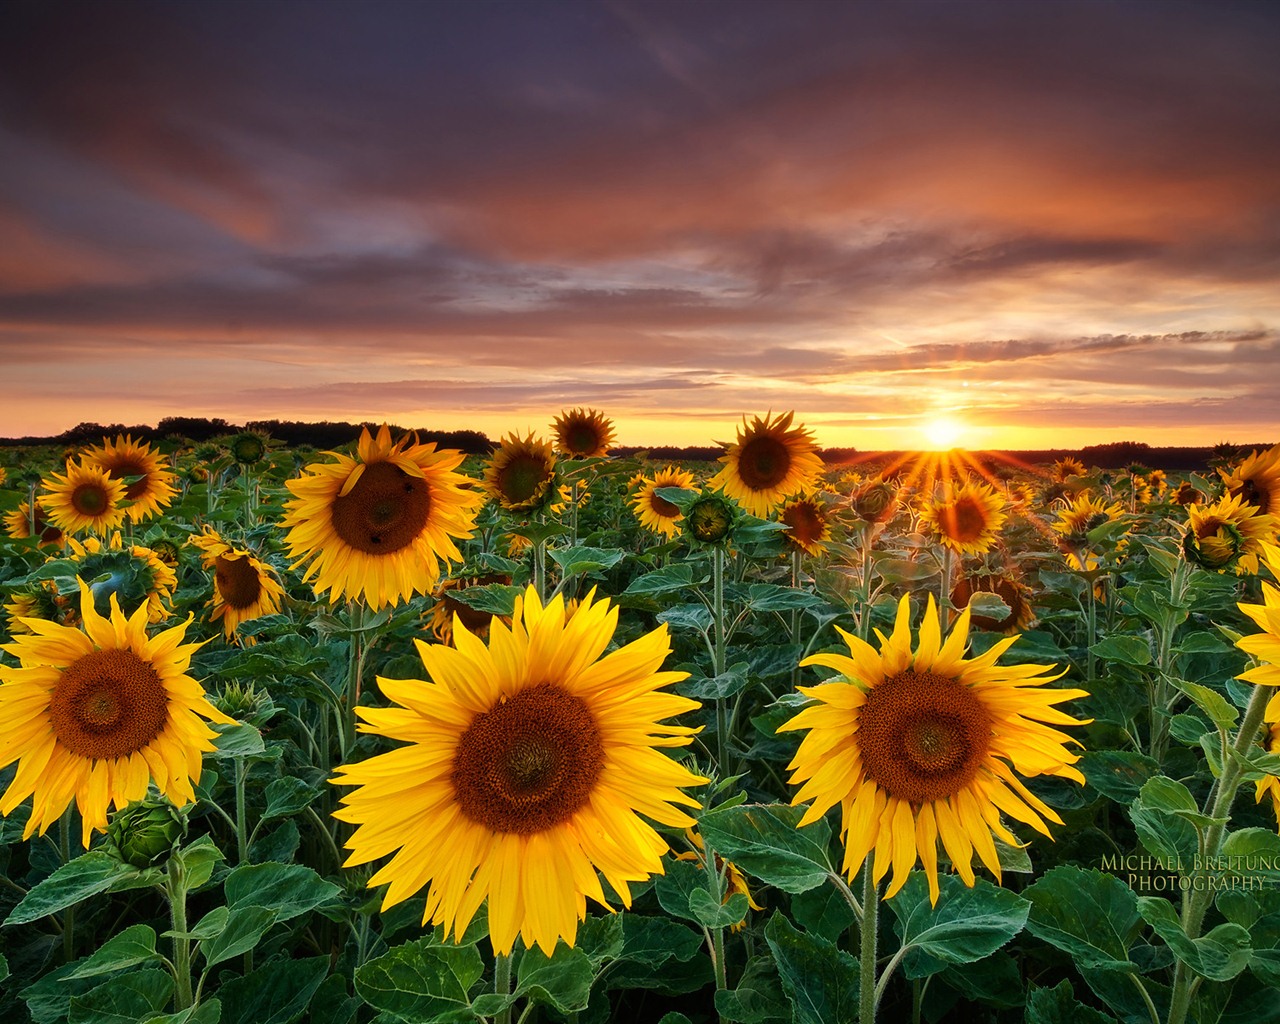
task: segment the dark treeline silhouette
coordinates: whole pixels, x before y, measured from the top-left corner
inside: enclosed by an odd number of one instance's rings
[[[356,440],[363,426],[375,432],[380,425],[373,422],[257,420],[238,425],[221,418],[175,416],[161,419],[155,426],[83,422],[58,435],[0,438],[0,444],[7,447],[49,445],[80,446],[99,442],[103,438],[129,433],[136,439],[154,442],[181,440],[202,443],[247,429],[259,431],[290,446],[309,446],[320,449],[336,448]],[[1118,471],[1133,465],[1177,471],[1206,471],[1227,452],[1242,454],[1267,448],[1272,444],[1155,447],[1139,441],[1120,441],[1074,449],[1014,450],[965,452],[968,463],[978,463],[996,475],[1016,466],[1048,465],[1067,457],[1078,458],[1085,466]],[[848,446],[822,449],[820,455],[827,466],[857,466],[864,463],[895,464],[907,473],[918,453],[902,451],[862,451]],[[718,446],[615,446],[611,451],[620,458],[645,452],[650,459],[677,462],[708,462],[718,460],[725,450]],[[443,431],[416,429],[419,440],[477,455],[487,455],[498,445],[484,434],[473,430]],[[414,429],[391,425],[395,437]],[[924,458],[937,458],[939,453],[924,453]]]

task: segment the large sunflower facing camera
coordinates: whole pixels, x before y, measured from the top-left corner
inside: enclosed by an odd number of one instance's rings
[[[1017,637],[1004,638],[979,657],[965,658],[970,610],[962,611],[949,637],[943,638],[936,605],[931,595],[913,651],[909,598],[902,597],[891,637],[879,633],[881,650],[841,630],[850,654],[820,653],[800,663],[836,669],[838,677],[800,691],[816,701],[780,727],[779,731],[808,730],[790,766],[792,784],[801,785],[792,803],[812,802],[799,825],[810,824],[838,804],[842,811],[843,869],[851,879],[872,851],[875,881],[894,871],[885,898],[900,890],[917,859],[927,873],[931,902],[938,901],[938,840],[966,885],[974,885],[973,853],[999,878],[1001,873],[993,836],[1011,844],[1022,845],[1001,821],[1001,812],[1049,836],[1046,821],[1063,824],[1054,811],[1031,793],[1018,776],[1054,775],[1084,781],[1066,744],[1076,742],[1053,725],[1086,725],[1052,706],[1087,694],[1082,690],[1049,688],[1051,666],[995,664]]]
[[[737,433],[737,440],[719,460],[726,465],[707,483],[711,489],[721,488],[753,515],[764,517],[785,499],[813,485],[824,469],[811,432],[802,426],[792,427],[793,411],[777,416],[756,417],[748,424],[745,418]]]
[[[19,660],[19,667],[0,666],[0,768],[18,762],[16,773],[0,801],[0,814],[9,815],[30,796],[33,809],[24,830],[24,839],[56,822],[74,799],[82,818],[82,844],[87,847],[93,830],[106,830],[108,807],[121,808],[145,795],[151,780],[172,803],[182,806],[195,800],[193,784],[200,779],[203,753],[214,750],[214,733],[203,720],[234,724],[206,700],[202,687],[187,672],[192,654],[201,645],[182,643],[189,620],[148,638],[146,604],[127,619],[113,596],[109,616],[98,615],[88,586],[81,582],[81,629],[33,618],[21,620],[30,632],[17,635],[2,648]]]
[[[295,499],[286,503],[281,525],[289,531],[284,540],[296,565],[307,565],[303,578],[334,604],[344,598],[361,598],[374,610],[429,592],[440,576],[439,561],[460,561],[462,556],[454,541],[470,537],[481,495],[471,490],[468,478],[456,471],[465,455],[455,450],[437,451],[435,443],[421,444],[407,436],[393,444],[388,426],[384,424],[375,438],[363,427],[355,457],[330,452],[333,462],[309,464],[301,477],[286,482]]]
[[[100,445],[88,448],[84,454],[85,460],[93,462],[105,469],[112,477],[125,483],[126,516],[134,523],[140,522],[169,506],[178,494],[174,475],[163,463],[161,455],[146,442],[125,435],[110,439],[104,439]]]
[[[358,827],[348,841],[348,867],[392,857],[369,881],[371,887],[389,883],[382,906],[393,907],[428,885],[424,918],[459,939],[486,898],[490,938],[497,953],[510,953],[517,936],[550,955],[560,938],[573,945],[588,897],[607,906],[598,871],[628,907],[631,884],[661,873],[668,842],[643,817],[668,827],[688,828],[694,820],[676,805],[699,806],[682,788],[706,782],[661,750],[688,744],[695,729],[662,722],[699,704],[663,690],[686,675],[660,669],[671,648],[665,625],[605,655],[617,624],[617,608],[589,594],[571,615],[558,595],[543,607],[532,587],[517,602],[510,626],[494,618],[487,646],[457,620],[451,646],[416,644],[429,680],[377,680],[392,708],[359,707],[363,729],[407,744],[359,763],[340,766],[334,783],[354,787],[335,816]]]

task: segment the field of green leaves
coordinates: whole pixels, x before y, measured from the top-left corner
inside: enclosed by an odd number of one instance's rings
[[[1280,1020],[1280,700],[1280,548],[1280,449],[1223,454],[1199,473],[980,462],[957,452],[828,466],[791,416],[744,421],[721,462],[680,465],[608,454],[612,426],[600,413],[575,409],[557,418],[547,438],[510,434],[488,458],[447,452],[376,425],[337,453],[295,449],[249,431],[207,443],[109,438],[87,449],[0,449],[0,1021],[45,1024],[330,1024],[479,1021],[843,1024],[858,1020],[1259,1024]]]

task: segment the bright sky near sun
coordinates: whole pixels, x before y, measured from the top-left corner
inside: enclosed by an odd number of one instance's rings
[[[0,435],[55,433],[82,421],[152,423],[168,415],[389,421],[422,428],[544,432],[560,409],[590,405],[614,418],[621,444],[706,444],[730,439],[742,416],[792,409],[823,446],[1043,448],[1131,440],[1173,445],[1280,441],[1275,385],[1280,373],[1280,5],[1117,1],[839,4],[820,0],[712,1],[191,3],[22,2],[5,8],[0,66]]]

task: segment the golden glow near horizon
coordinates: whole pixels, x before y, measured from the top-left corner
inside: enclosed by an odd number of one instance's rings
[[[926,420],[920,427],[920,432],[925,441],[924,450],[948,450],[959,446],[966,432],[965,425],[953,415],[935,415]]]

